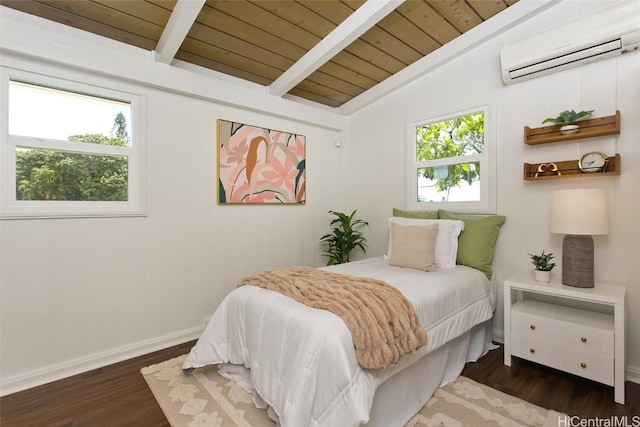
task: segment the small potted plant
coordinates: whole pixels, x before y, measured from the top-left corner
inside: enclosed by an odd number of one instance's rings
[[[560,129],[560,134],[572,134],[578,132],[580,126],[576,124],[577,121],[585,118],[590,117],[594,110],[576,112],[575,110],[565,110],[556,117],[550,117],[544,120],[541,124],[550,123],[563,125]]]
[[[550,280],[550,273],[552,269],[557,265],[551,261],[554,257],[553,253],[545,253],[543,249],[542,254],[529,254],[531,258],[532,263],[535,267],[534,274],[534,279],[539,282],[543,282],[548,283]]]
[[[356,209],[349,215],[340,212],[328,211],[335,217],[330,224],[333,228],[332,233],[326,234],[319,239],[327,246],[324,250],[324,255],[328,257],[327,265],[342,264],[350,261],[350,253],[356,248],[361,248],[366,254],[366,239],[363,234],[358,228],[368,225],[368,222],[360,219],[355,219],[356,213]]]

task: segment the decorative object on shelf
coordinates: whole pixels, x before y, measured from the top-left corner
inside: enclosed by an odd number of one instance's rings
[[[324,255],[328,257],[327,265],[342,264],[350,261],[350,254],[354,249],[359,248],[366,252],[366,239],[363,233],[356,229],[364,226],[368,226],[368,222],[361,219],[355,219],[356,213],[356,209],[349,215],[344,213],[333,211],[328,212],[335,217],[330,224],[333,228],[332,233],[326,234],[319,239],[327,246],[324,250]]]
[[[580,167],[580,159],[574,160],[569,160],[530,164],[524,162],[523,169],[523,179],[529,181],[552,179],[577,178],[582,178],[596,175],[599,176],[619,176],[621,172],[621,158],[619,153],[606,158],[603,166],[598,169],[583,171]],[[551,164],[556,165],[557,171],[552,170]],[[585,166],[593,169],[595,164]]]
[[[535,268],[534,273],[534,279],[538,282],[549,283],[551,277],[550,273],[552,269],[557,265],[551,261],[554,257],[553,253],[545,253],[543,249],[542,254],[529,254],[530,257]]]
[[[534,279],[536,282],[545,283],[549,283],[551,279],[551,271],[534,270]]]
[[[576,122],[582,119],[590,117],[594,110],[576,112],[575,110],[565,110],[556,117],[550,117],[544,120],[543,120],[542,124],[549,123],[560,124],[564,125],[560,129],[560,133],[564,135],[577,133],[579,129],[579,125],[576,124]]]
[[[561,175],[561,173],[558,169],[558,167],[555,163],[551,162],[547,163],[543,163],[539,165],[534,176],[534,177],[538,177],[544,175]]]
[[[536,145],[548,143],[559,142],[588,138],[620,134],[621,124],[621,116],[620,111],[616,111],[614,115],[581,120],[579,123],[580,129],[579,133],[569,134],[561,134],[560,131],[562,124],[532,128],[524,125],[524,143],[528,145]]]
[[[575,124],[569,124],[567,125],[563,125],[560,129],[560,133],[564,135],[577,133],[579,130],[579,125]]]
[[[585,173],[600,172],[605,171],[608,161],[606,154],[597,151],[593,151],[584,154],[580,159],[578,165],[580,170]]]
[[[302,135],[223,120],[217,120],[217,148],[218,204],[304,204],[306,200],[306,138]]]
[[[562,283],[569,286],[588,288],[594,287],[594,243],[592,235],[602,235],[608,233],[608,219],[606,195],[604,189],[573,189],[569,190],[557,190],[552,193],[550,221],[550,229],[551,233],[565,234],[563,241],[562,268]]]

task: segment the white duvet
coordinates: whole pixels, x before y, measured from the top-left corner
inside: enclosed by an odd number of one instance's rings
[[[342,320],[331,312],[306,306],[278,293],[254,286],[244,286],[233,290],[221,303],[183,364],[184,369],[224,363],[238,364],[250,369],[251,382],[260,397],[270,405],[284,427],[319,426],[355,426],[367,422],[375,391],[388,378],[444,344],[492,317],[494,306],[494,293],[485,275],[480,271],[464,266],[428,272],[390,266],[382,256],[325,268],[333,272],[377,278],[397,287],[413,303],[422,325],[427,330],[427,344],[415,352],[403,356],[397,364],[378,370],[363,369],[357,363],[350,333]]]

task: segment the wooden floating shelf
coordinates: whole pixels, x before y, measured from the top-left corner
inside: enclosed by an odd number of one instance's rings
[[[524,143],[530,145],[534,145],[555,142],[566,141],[585,138],[618,134],[620,133],[620,125],[621,119],[620,112],[617,110],[615,115],[585,120],[581,120],[576,123],[580,126],[578,133],[564,135],[559,132],[562,125],[557,125],[534,128],[524,127]]]
[[[534,164],[524,163],[524,180],[532,181],[537,180],[576,178],[610,176],[620,175],[620,161],[621,163],[620,153],[608,158],[604,171],[600,172],[584,172],[579,169],[578,160],[538,163]],[[555,169],[553,165],[557,166],[557,170],[552,170]],[[542,171],[539,170],[542,164]]]

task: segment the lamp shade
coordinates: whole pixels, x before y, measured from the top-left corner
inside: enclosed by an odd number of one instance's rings
[[[552,192],[550,224],[550,231],[554,233],[574,235],[599,235],[608,233],[608,219],[606,193],[603,189],[573,189],[569,190],[560,190]]]

